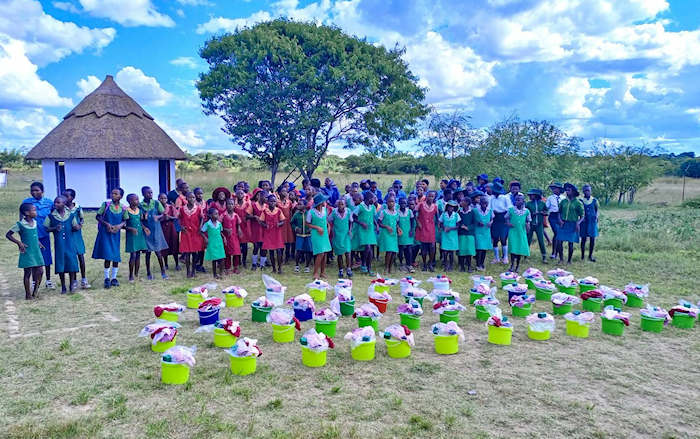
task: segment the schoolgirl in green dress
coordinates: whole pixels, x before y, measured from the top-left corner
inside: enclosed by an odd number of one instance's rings
[[[76,249],[78,262],[81,274],[81,288],[86,289],[91,287],[86,276],[86,268],[84,255],[86,251],[82,231],[82,227],[84,223],[84,214],[81,206],[75,202],[76,193],[75,190],[69,188],[64,191],[62,195],[66,198],[66,206],[74,216],[80,227],[72,233],[72,237],[75,248]]]
[[[204,261],[212,261],[212,273],[215,279],[222,279],[221,274],[223,270],[223,263],[226,256],[222,233],[224,228],[219,220],[219,214],[217,209],[210,207],[207,211],[209,219],[201,227],[200,232],[204,239],[205,248],[204,257]]]
[[[104,259],[104,288],[116,287],[120,284],[117,279],[119,262],[121,262],[120,247],[120,233],[125,223],[124,219],[125,213],[125,209],[121,206],[120,202],[124,192],[122,188],[114,188],[111,192],[111,201],[105,202],[100,207],[97,212],[96,219],[98,223],[98,231],[92,253],[92,259]]]
[[[459,249],[458,253],[459,259],[460,271],[464,273],[466,264],[466,271],[472,272],[472,257],[476,255],[475,240],[474,236],[475,230],[475,224],[474,213],[471,204],[471,199],[469,195],[465,195],[460,202],[460,208],[458,212],[460,217],[458,233],[459,243]]]
[[[144,216],[144,225],[149,229],[150,233],[145,236],[146,244],[145,258],[147,274],[147,279],[152,281],[153,277],[151,271],[151,252],[155,253],[160,269],[162,279],[167,279],[168,277],[165,271],[165,262],[161,252],[168,249],[168,245],[163,232],[161,221],[164,217],[165,209],[159,200],[153,199],[153,190],[148,186],[144,186],[140,189],[144,200],[139,204]]]
[[[491,229],[494,217],[493,211],[489,206],[489,198],[486,196],[479,196],[479,206],[474,210],[474,214],[476,225],[475,229],[476,267],[480,272],[485,270],[484,264],[485,262],[486,252],[490,249],[492,244]]]
[[[314,258],[314,279],[323,279],[327,278],[325,274],[327,252],[332,250],[328,234],[328,230],[326,202],[329,198],[320,192],[313,196],[313,208],[307,213],[306,222],[307,226],[311,229],[311,241]]]
[[[355,229],[358,235],[358,244],[362,249],[361,257],[362,261],[361,272],[374,275],[371,268],[373,256],[373,248],[377,243],[376,227],[375,220],[376,208],[372,201],[375,196],[369,191],[365,191],[363,195],[364,201],[357,206],[353,215],[353,220],[357,227]]]
[[[38,291],[42,281],[44,261],[41,251],[42,246],[39,241],[37,229],[38,225],[36,220],[37,214],[36,206],[31,203],[22,203],[20,207],[20,212],[21,220],[17,222],[10,228],[6,234],[7,239],[17,245],[19,252],[18,268],[23,269],[23,281],[25,292],[25,299],[30,300],[37,297]],[[19,234],[19,240],[13,236],[15,233]]]
[[[140,266],[140,255],[147,250],[146,238],[146,234],[150,234],[150,230],[143,225],[145,218],[145,213],[139,204],[139,197],[135,194],[128,194],[127,199],[128,206],[124,213],[126,233],[125,251],[130,254],[129,265],[129,282],[133,282],[138,277]]]
[[[508,239],[511,257],[510,271],[518,272],[521,259],[523,256],[530,257],[529,243],[527,237],[530,228],[531,218],[530,212],[525,206],[525,199],[523,194],[516,194],[514,206],[509,209],[505,216],[506,224],[509,228],[508,235]]]
[[[395,205],[395,196],[389,195],[385,201],[385,205],[379,213],[377,221],[380,228],[379,239],[379,251],[385,253],[385,272],[390,275],[394,262],[395,258],[399,248],[398,243],[398,237],[403,231],[398,227],[399,215]]]
[[[409,272],[413,272],[413,247],[415,238],[414,237],[414,218],[413,211],[408,208],[408,199],[404,197],[398,199],[399,206],[398,213],[398,227],[402,230],[402,234],[398,237],[399,255],[399,261],[403,262],[401,269]]]
[[[66,199],[62,196],[58,196],[54,201],[54,208],[51,213],[45,218],[44,225],[45,229],[54,236],[54,251],[55,273],[59,276],[61,283],[61,294],[66,294],[65,274],[68,273],[69,277],[70,292],[73,292],[77,287],[76,274],[79,270],[76,251],[74,245],[72,235],[73,231],[79,227],[77,222],[74,216],[65,205]]]
[[[454,263],[454,253],[459,249],[458,228],[458,224],[460,217],[456,211],[458,207],[457,201],[450,200],[445,203],[445,210],[439,218],[439,222],[441,231],[441,253],[443,253],[443,261],[446,271],[452,271]]]
[[[338,259],[338,277],[343,279],[345,273],[348,278],[352,277],[352,273],[350,256],[352,248],[351,240],[352,230],[352,215],[346,207],[344,198],[339,198],[336,203],[336,208],[328,217],[328,221],[331,226],[332,232],[332,245],[333,251]]]

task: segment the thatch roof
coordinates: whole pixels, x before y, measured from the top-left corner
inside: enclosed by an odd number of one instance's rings
[[[169,136],[156,124],[151,116],[116,84],[112,76],[108,75],[100,86],[87,96],[71,111],[65,116],[63,121],[39,142],[27,155],[29,159],[186,159],[185,154]]]

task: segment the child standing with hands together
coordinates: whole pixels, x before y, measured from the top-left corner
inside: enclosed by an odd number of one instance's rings
[[[30,203],[23,203],[20,207],[20,212],[21,220],[11,227],[6,234],[6,238],[17,245],[20,253],[19,255],[18,268],[23,269],[24,273],[23,281],[25,292],[25,299],[30,300],[36,297],[42,280],[44,267],[44,260],[41,252],[42,246],[39,241],[38,237],[36,220],[37,214],[36,206]],[[14,237],[14,233],[19,233],[20,241]]]
[[[124,219],[125,213],[125,209],[121,206],[120,201],[125,191],[121,188],[114,188],[111,192],[111,201],[104,202],[97,212],[96,219],[98,223],[98,232],[92,254],[93,259],[104,259],[104,289],[120,286],[117,278],[119,261],[121,263],[120,250],[120,233],[125,223]]]
[[[272,267],[273,273],[282,274],[282,264],[284,249],[283,227],[286,219],[280,207],[277,206],[277,198],[273,193],[267,196],[267,204],[263,209],[259,218],[261,226],[263,230],[263,240],[261,252],[260,267],[262,271],[265,267],[266,259],[266,255],[269,250],[270,253],[270,260]]]

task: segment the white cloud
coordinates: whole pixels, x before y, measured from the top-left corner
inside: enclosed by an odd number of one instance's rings
[[[174,59],[170,61],[170,64],[178,66],[181,66],[193,69],[195,69],[199,66],[196,59],[192,57],[183,56]]]
[[[52,4],[55,8],[67,11],[75,14],[79,14],[81,12],[80,11],[74,4],[70,2],[60,1],[56,1],[52,2]]]
[[[115,80],[121,88],[141,105],[163,106],[173,97],[170,93],[162,89],[155,77],[145,75],[143,71],[132,66],[127,66],[120,70],[115,76]]]
[[[167,15],[159,12],[151,0],[79,0],[83,10],[93,16],[112,20],[124,26],[150,26],[155,27],[160,26],[167,27],[171,27],[175,25],[174,21]]]
[[[193,128],[186,128],[182,130],[172,127],[165,122],[157,119],[156,122],[181,148],[193,148],[195,149],[204,146],[205,142],[199,134]]]
[[[213,17],[208,21],[197,26],[196,32],[199,34],[225,32],[234,32],[239,29],[252,26],[258,23],[271,20],[272,16],[267,11],[258,11],[249,17],[232,19],[221,17]]]
[[[188,6],[211,6],[212,4],[210,1],[206,0],[177,0],[177,3]]]
[[[25,43],[19,40],[9,38],[0,34],[0,108],[7,109],[26,107],[61,106],[72,106],[72,99],[59,96],[57,90],[47,81],[41,79],[37,72],[37,66],[32,63],[27,56]]]
[[[184,18],[185,16],[185,14],[183,10],[179,8],[176,11],[176,13],[180,18]]]
[[[97,88],[102,82],[100,79],[90,74],[87,78],[82,78],[77,81],[76,84],[78,86],[78,90],[75,94],[81,99],[89,94]]]
[[[117,33],[114,28],[91,28],[57,20],[44,12],[40,3],[34,0],[10,0],[3,2],[0,17],[0,33],[25,42],[25,53],[32,62],[41,66],[57,61],[72,53],[81,53],[87,49],[99,50],[111,43]]]
[[[61,121],[59,118],[46,113],[40,109],[22,110],[16,111],[0,110],[0,148],[13,148],[32,147]]]

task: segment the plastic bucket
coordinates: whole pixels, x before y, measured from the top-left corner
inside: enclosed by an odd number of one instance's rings
[[[553,315],[563,315],[568,313],[572,311],[573,305],[570,303],[559,305],[555,305],[553,302],[552,311]]]
[[[197,309],[199,306],[204,300],[204,298],[198,293],[192,293],[188,292],[187,295],[187,308],[193,309]]]
[[[411,299],[415,300],[417,302],[422,306],[423,304],[424,297],[416,298],[418,297],[413,297],[405,296],[405,303],[409,303]]]
[[[470,289],[469,303],[472,304],[477,300],[485,296],[484,295],[484,294],[479,293],[472,289],[471,291]]]
[[[550,275],[549,274],[548,279],[550,282],[554,282],[559,276],[554,275]]]
[[[311,320],[313,317],[313,311],[310,307],[304,310],[296,308],[294,308],[294,316],[301,322]]]
[[[549,340],[551,336],[551,331],[534,331],[529,327],[528,326],[527,333],[528,337],[533,340],[538,340],[540,341]]]
[[[295,328],[293,324],[286,325],[282,325],[272,324],[273,334],[273,340],[278,343],[289,343],[294,341],[294,330]]]
[[[545,289],[536,287],[535,290],[536,294],[535,292],[536,300],[539,301],[550,301],[553,293],[552,291]]]
[[[378,323],[376,318],[369,317],[363,316],[358,316],[357,319],[358,323],[358,327],[362,327],[371,326],[374,328],[376,334],[378,331]]]
[[[532,304],[528,303],[523,306],[524,307],[519,307],[515,306],[511,307],[512,316],[521,317],[526,317],[530,315],[531,314]]]
[[[583,292],[591,291],[597,288],[597,286],[595,285],[583,284],[579,284],[579,289],[580,293],[585,293]]]
[[[270,313],[271,309],[270,307],[259,307],[251,304],[251,318],[253,322],[267,322],[267,315]]]
[[[675,312],[673,316],[672,321],[673,326],[679,328],[686,329],[690,329],[694,328],[695,318],[688,314],[680,313]]]
[[[601,328],[603,333],[610,335],[620,336],[623,335],[624,329],[624,323],[619,319],[608,319],[602,318],[601,321],[602,323]]]
[[[219,319],[219,314],[220,310],[218,307],[210,311],[206,311],[198,310],[200,326],[209,325],[215,324]]]
[[[580,324],[575,321],[566,320],[566,333],[567,335],[579,338],[588,338],[589,334],[590,324]]]
[[[329,321],[315,320],[315,328],[318,333],[322,333],[332,338],[336,336],[336,330],[337,320]]]
[[[165,384],[183,384],[187,382],[189,378],[190,372],[190,368],[187,364],[182,364],[165,362],[161,359],[161,382]]]
[[[450,335],[446,336],[442,335],[434,335],[434,346],[436,354],[445,355],[449,355],[457,353],[459,349],[459,344],[458,335]]]
[[[576,321],[572,321],[566,320],[566,334],[574,337],[583,338],[588,338],[589,334],[590,324],[580,324]]]
[[[284,300],[284,291],[280,292],[270,291],[271,290],[266,290],[266,298],[271,301],[271,302],[277,306],[281,306],[283,304]]]
[[[238,307],[242,307],[244,304],[244,299],[240,297],[235,294],[225,294],[225,301],[226,307],[231,307],[235,308]]]
[[[627,294],[627,301],[626,306],[633,308],[642,308],[644,305],[644,300],[640,297],[635,294]]]
[[[354,308],[355,302],[356,301],[352,300],[351,301],[341,302],[339,303],[340,307],[341,315],[344,316],[351,316],[354,312]]]
[[[447,323],[451,321],[454,321],[455,323],[459,323],[459,311],[455,310],[451,311],[445,311],[441,314],[440,315],[439,319],[441,323]]]
[[[214,328],[214,333],[213,337],[214,345],[221,348],[229,348],[233,346],[237,341],[237,337],[236,337],[227,331],[222,328]]]
[[[310,288],[309,287],[308,293],[312,298],[315,303],[325,302],[326,301],[326,297],[327,291],[326,289]]]
[[[172,341],[166,342],[156,342],[155,344],[151,343],[151,350],[154,352],[162,353],[169,349],[170,348],[176,345],[176,342],[177,336],[175,336]]]
[[[655,318],[642,315],[641,317],[640,326],[642,331],[652,332],[659,333],[663,331],[664,327],[664,323],[665,319],[661,318]]]
[[[308,347],[302,346],[302,362],[304,366],[311,367],[321,367],[325,365],[327,360],[327,350],[317,352],[310,349]]]
[[[178,322],[179,317],[179,313],[175,312],[167,311],[163,311],[158,319],[174,322]]]
[[[565,293],[571,295],[575,295],[576,293],[576,286],[570,286],[568,287],[557,284],[556,283],[556,287],[560,292]]]
[[[492,344],[501,345],[510,345],[512,336],[512,328],[506,327],[499,327],[488,325],[488,342]]]
[[[501,279],[501,287],[506,287],[504,286],[515,284],[517,283],[517,279]]]
[[[388,300],[384,299],[379,299],[369,298],[369,302],[374,304],[378,309],[381,313],[385,313],[387,309]]]
[[[256,371],[257,361],[257,357],[253,356],[241,357],[236,357],[229,355],[230,359],[230,368],[231,372],[235,375],[243,376],[251,374]]]
[[[389,339],[384,341],[386,342],[387,355],[392,358],[405,358],[410,356],[411,352],[411,348],[409,344],[405,341],[401,341]]]
[[[623,303],[621,299],[615,298],[611,298],[609,299],[605,299],[603,302],[603,306],[606,307],[611,305],[615,308],[622,309],[623,305]]]
[[[593,298],[584,300],[583,299],[582,306],[583,311],[600,312],[602,311],[602,299],[596,298]]]
[[[529,278],[525,278],[525,282],[528,286],[528,288],[533,290],[535,289],[534,280]]]
[[[374,359],[375,355],[375,349],[376,341],[372,341],[368,342],[364,342],[356,346],[351,348],[351,355],[354,360],[359,361],[370,361]]]
[[[419,329],[420,327],[421,320],[419,316],[409,314],[405,314],[401,313],[400,316],[400,323],[410,329],[414,331]]]
[[[484,306],[476,306],[475,309],[475,315],[477,320],[482,321],[486,321],[490,318],[490,313],[488,312]]]

